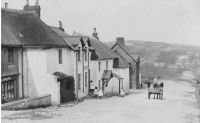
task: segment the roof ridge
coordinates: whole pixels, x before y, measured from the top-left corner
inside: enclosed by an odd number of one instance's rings
[[[31,14],[35,14],[35,13],[31,11],[21,10],[14,9],[6,8],[0,8],[5,11],[10,12],[23,13]]]

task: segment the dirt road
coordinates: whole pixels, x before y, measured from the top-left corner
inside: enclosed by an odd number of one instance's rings
[[[2,111],[2,123],[8,123],[12,122],[19,123],[26,123],[30,122],[39,123],[84,123],[100,123],[104,122],[109,123],[166,123],[200,123],[200,109],[198,105],[194,94],[195,88],[190,85],[189,83],[185,82],[165,81],[164,94],[164,100],[153,100],[155,99],[148,100],[147,95],[147,90],[142,90],[135,92],[131,92],[133,93],[123,98],[119,97],[114,97],[101,99],[93,99],[87,100],[72,107],[56,107],[45,109],[39,109],[33,110],[12,112],[6,111]]]

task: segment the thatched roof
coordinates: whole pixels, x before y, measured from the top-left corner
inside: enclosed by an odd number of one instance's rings
[[[20,10],[4,9],[2,7],[1,12],[1,26],[2,24],[1,31],[1,42],[2,46],[20,46],[18,45],[25,46],[30,46],[49,47],[69,47],[60,36],[58,36],[55,32],[51,30],[51,28],[44,23],[41,19],[34,14],[32,13]]]

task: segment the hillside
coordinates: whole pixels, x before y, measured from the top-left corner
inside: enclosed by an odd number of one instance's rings
[[[200,47],[188,45],[174,44],[172,44],[157,42],[142,41],[136,40],[129,40],[125,41],[126,46],[128,47],[133,54],[138,54],[141,58],[141,71],[142,75],[147,76],[158,76],[170,78],[176,78],[182,76],[183,71],[189,71],[193,72],[196,76],[200,76]],[[110,47],[115,43],[113,42],[112,42],[105,43]]]

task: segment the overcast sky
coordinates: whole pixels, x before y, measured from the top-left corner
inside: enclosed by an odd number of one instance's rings
[[[195,45],[200,45],[200,0],[40,0],[39,2],[41,6],[41,19],[49,25],[54,26],[58,26],[58,22],[59,20],[63,21],[64,28],[67,33],[71,34],[74,30],[86,34],[91,35],[94,27],[96,27],[100,38],[103,42],[112,41],[118,36],[124,36],[126,40],[142,40],[163,42],[170,43],[190,44]],[[5,1],[9,3],[8,7],[14,9],[22,9],[26,2],[26,0],[1,0],[2,7]],[[32,5],[35,3],[35,0],[29,0]]]

